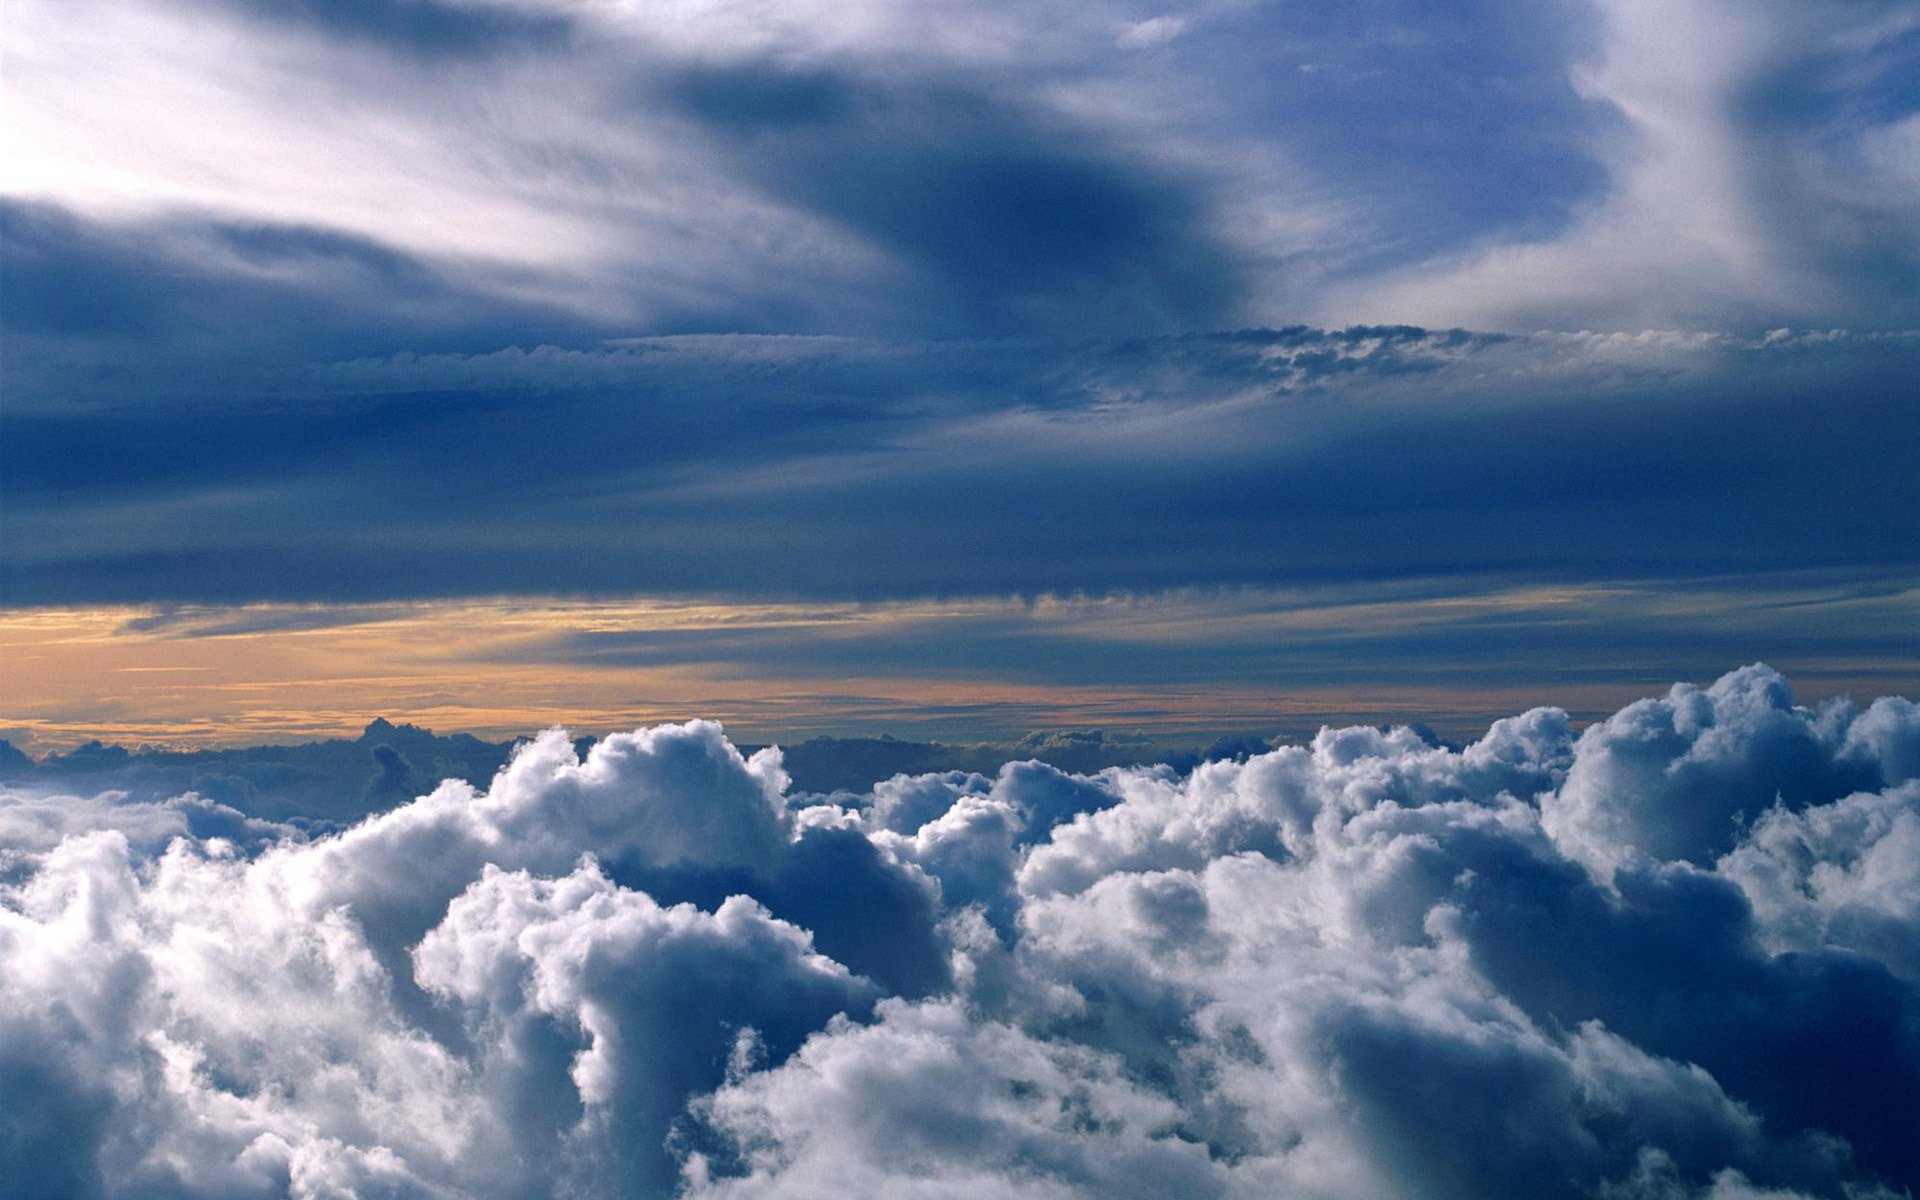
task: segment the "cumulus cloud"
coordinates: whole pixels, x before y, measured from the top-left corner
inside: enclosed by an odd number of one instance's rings
[[[1795,706],[1785,680],[1771,671],[1753,668],[1731,673],[1706,690],[1677,684],[1665,698],[1637,702],[1588,731],[1562,788],[1542,804],[1544,826],[1567,855],[1603,873],[1635,860],[1706,862],[1731,848],[1743,824],[1778,806],[1795,811],[1857,791],[1898,784],[1914,774],[1903,748],[1886,735],[1898,727],[1905,738],[1911,716],[1884,699],[1858,719],[1849,702],[1840,699],[1814,711]]]
[[[298,836],[294,828],[267,821],[191,792],[158,800],[133,799],[121,791],[75,796],[47,788],[0,786],[0,872],[9,864],[28,861],[27,856],[50,850],[72,836],[95,830],[117,830],[133,848],[154,854],[182,835],[200,840],[218,838],[257,849],[270,842]]]
[[[793,792],[776,749],[742,756],[710,722],[617,734],[582,753],[557,730],[526,743],[484,788],[457,781],[342,832],[293,833],[202,801],[8,794],[0,804],[0,1187],[12,1194],[75,1196],[1001,1196],[1591,1197],[1618,1200],[1894,1197],[1920,1184],[1914,1122],[1920,1110],[1920,782],[1914,778],[1920,711],[1903,699],[1798,707],[1781,676],[1759,665],[1636,703],[1580,732],[1555,708],[1505,718],[1464,748],[1403,728],[1355,728],[1196,767],[1120,766],[1081,776],[1036,763],[892,778],[826,797]]]

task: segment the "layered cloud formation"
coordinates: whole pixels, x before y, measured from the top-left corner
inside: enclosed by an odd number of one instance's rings
[[[1893,1196],[1920,1184],[1920,710],[1902,699],[1796,707],[1782,677],[1755,666],[1635,704],[1578,734],[1555,708],[1510,717],[1458,750],[1402,729],[1330,729],[1304,744],[1193,768],[1121,767],[1079,777],[1036,763],[882,780],[860,793],[794,794],[774,749],[743,757],[715,725],[696,722],[611,737],[581,755],[557,730],[526,744],[484,790],[457,781],[336,835],[311,836],[193,798],[141,804],[10,794],[0,809],[0,1186],[47,1196],[1183,1196],[1748,1198]]]
[[[645,339],[595,347],[353,359],[252,381],[183,335],[128,335],[153,351],[130,376],[70,333],[9,335],[23,359],[0,458],[9,496],[0,518],[10,557],[0,599],[13,604],[318,601],[568,593],[855,599],[1158,590],[1199,585],[1291,586],[1485,575],[1559,584],[1726,574],[1759,580],[1798,571],[1855,572],[1895,589],[1910,585],[1920,534],[1903,516],[1920,459],[1920,336],[1830,333],[1492,336],[1404,327],[1290,328],[1130,340],[909,342],[771,337]]]

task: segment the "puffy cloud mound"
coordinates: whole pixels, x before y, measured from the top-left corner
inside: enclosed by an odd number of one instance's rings
[[[1069,773],[1033,762],[884,780],[828,798],[792,794],[777,749],[743,757],[710,722],[612,736],[582,755],[558,730],[525,744],[484,790],[457,781],[337,834],[278,827],[204,800],[0,794],[0,1194],[42,1197],[1163,1197],[1592,1197],[1596,1200],[1871,1199],[1920,1189],[1920,712],[1904,699],[1798,707],[1780,675],[1758,666],[1635,704],[1580,733],[1553,708],[1504,719],[1463,749],[1405,729],[1342,729],[1235,761]]]

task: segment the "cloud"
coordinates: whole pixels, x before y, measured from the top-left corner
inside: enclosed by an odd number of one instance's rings
[[[1898,722],[1904,731],[1904,713],[1869,709],[1862,732],[1853,730],[1858,716],[1846,700],[1834,701],[1817,713],[1795,706],[1785,680],[1769,670],[1748,669],[1725,676],[1706,691],[1678,684],[1665,699],[1641,701],[1582,734],[1579,756],[1560,791],[1543,804],[1543,825],[1569,857],[1585,863],[1602,877],[1637,859],[1707,863],[1730,849],[1746,823],[1776,810],[1795,812],[1861,791],[1875,791],[1905,782],[1913,767],[1904,758],[1880,752],[1877,734]]]
[[[782,847],[777,752],[743,760],[708,724],[609,737],[582,762],[557,734],[528,743],[482,795],[457,782],[338,836],[279,843],[250,858],[228,838],[182,836],[154,858],[116,828],[70,835],[48,849],[38,832],[9,848],[24,860],[0,918],[9,983],[4,1012],[12,1113],[0,1174],[15,1191],[34,1179],[71,1177],[79,1194],[401,1194],[508,1193],[544,1176],[574,1133],[590,1143],[582,1177],[610,1172],[620,1194],[644,1194],[661,1175],[667,1124],[691,1090],[720,1082],[731,1043],[750,1026],[763,1045],[787,1049],[837,1011],[865,1012],[873,986],[813,952],[809,935],[741,897],[708,914],[617,887],[581,856],[590,849],[653,864],[765,868]],[[36,1111],[92,1113],[76,1128],[41,1123]],[[652,1064],[645,1079],[630,1072],[635,1054]]]
[[[88,406],[31,390],[8,420],[9,603],[289,600],[305,602],[564,592],[856,598],[1134,591],[1213,585],[1284,586],[1500,573],[1556,583],[1823,569],[1898,575],[1914,558],[1912,526],[1893,519],[1914,464],[1911,336],[1489,336],[1417,329],[1367,327],[1103,341],[913,342],[731,338],[350,361],[317,371],[273,396],[208,378],[175,402],[103,397]],[[680,631],[639,639],[581,637],[576,653],[654,663],[703,649],[755,657],[740,631]],[[1033,657],[1015,638],[997,656],[1017,663]]]
[[[1201,1146],[1166,1133],[1181,1117],[1174,1104],[1127,1081],[1116,1060],[1070,1044],[1042,1042],[1005,1025],[979,1022],[957,1003],[893,1004],[884,1005],[875,1025],[839,1027],[813,1040],[783,1069],[750,1075],[701,1104],[700,1116],[729,1133],[742,1148],[743,1176],[714,1178],[714,1162],[691,1157],[687,1170],[695,1194],[719,1197],[822,1196],[847,1188],[892,1196],[1219,1196],[1222,1174]]]
[[[608,1195],[650,1196],[667,1191],[675,1171],[664,1136],[690,1098],[714,1085],[717,1067],[737,1052],[784,1058],[837,1013],[865,1013],[872,986],[816,952],[806,931],[778,921],[745,897],[731,897],[709,915],[686,905],[663,909],[642,893],[619,888],[589,866],[550,881],[491,869],[455,901],[414,952],[415,976],[427,992],[456,1001],[487,1047],[478,1067],[491,1095],[504,1106],[498,1125],[516,1136],[527,1162],[558,1166],[577,1150],[578,1160],[550,1185],[558,1192],[574,1186]],[[554,1037],[556,1027],[578,1031],[575,1045]],[[525,1186],[549,1186],[535,1173]],[[558,1111],[538,1111],[558,1098]]]
[[[0,778],[17,816],[33,810],[52,822],[48,829],[74,831],[83,811],[130,822],[134,813],[164,814],[151,837],[130,835],[137,844],[161,845],[176,831],[182,806],[266,822],[264,829],[302,828],[332,832],[413,799],[444,779],[485,786],[526,739],[486,741],[469,734],[437,735],[428,730],[376,717],[356,736],[301,744],[212,749],[134,748],[92,741],[36,759],[0,740]],[[789,804],[802,794],[823,798],[871,797],[875,827],[911,833],[953,803],[948,781],[961,788],[992,782],[977,774],[1017,759],[1014,779],[1069,780],[1044,764],[1083,773],[1167,757],[1159,742],[1095,730],[1056,730],[1004,742],[938,743],[892,738],[811,738],[781,747],[781,773],[789,782]],[[1185,764],[1247,752],[1241,741],[1227,740],[1205,752],[1183,751],[1173,756]],[[257,621],[244,614],[237,621],[247,629],[280,627],[270,614]],[[593,737],[574,740],[576,753],[594,745]],[[1063,784],[1063,795],[1085,790],[1083,785]],[[761,747],[740,747],[749,757]]]
[[[1593,144],[1611,179],[1555,236],[1497,239],[1347,287],[1327,315],[1392,311],[1407,319],[1517,327],[1633,327],[1657,312],[1666,323],[1724,328],[1800,320],[1817,310],[1832,320],[1874,324],[1910,311],[1919,213],[1896,181],[1911,168],[1907,151],[1878,152],[1901,141],[1913,118],[1912,91],[1896,81],[1912,72],[1917,16],[1909,4],[1778,3],[1756,8],[1705,2],[1652,6],[1633,0],[1607,0],[1594,6],[1597,29],[1590,51],[1571,64],[1570,77],[1588,103],[1614,111],[1625,132]]]
[[[189,795],[210,812],[234,810],[250,818],[335,830],[377,811],[411,799],[445,778],[483,785],[509,758],[511,743],[488,743],[464,733],[441,737],[417,727],[375,719],[357,737],[295,745],[203,750],[113,747],[94,741],[35,760],[23,754],[0,766],[0,774],[18,796],[50,804],[48,796],[72,797],[77,810],[88,796],[118,795],[112,810],[123,813],[138,807],[157,812]]]
[[[1144,49],[1165,44],[1178,38],[1186,31],[1187,21],[1181,17],[1164,15],[1126,24],[1115,37],[1116,45],[1128,49]]]
[[[1480,0],[1440,13],[1402,3],[1201,6],[1160,13],[1133,3],[970,4],[964,14],[914,0],[839,5],[683,4],[666,13],[566,0],[146,0],[74,6],[29,0],[8,24],[9,58],[23,98],[10,125],[5,195],[72,214],[132,242],[168,232],[207,244],[199,285],[250,317],[210,332],[211,349],[310,336],[312,299],[293,286],[260,301],[261,277],[328,284],[343,301],[392,308],[382,275],[315,261],[253,262],[218,236],[240,228],[363,247],[437,280],[467,309],[521,309],[528,332],[569,325],[598,333],[767,332],[946,336],[1143,333],[1298,320],[1475,324],[1504,330],[1911,323],[1913,100],[1899,86],[1911,67],[1913,15],[1899,0],[1834,9],[1820,0],[1787,0],[1747,12],[1718,3],[1530,5]],[[171,307],[150,285],[49,298],[87,308],[96,331]],[[443,316],[411,303],[382,350],[445,350]],[[143,359],[102,335],[88,345],[139,371]]]
[[[97,830],[116,830],[136,849],[155,854],[176,838],[184,836],[203,841],[217,837],[252,849],[296,835],[295,829],[258,818],[190,792],[157,801],[134,800],[121,791],[79,796],[40,787],[0,786],[0,877],[31,862],[32,856],[52,849],[70,837]]]
[[[516,11],[513,6],[420,0],[231,0],[230,9],[245,16],[312,28],[375,46],[392,47],[429,57],[497,55],[523,51],[548,39],[558,40],[568,32],[569,24],[558,12]]]
[[[1401,729],[1329,729],[1307,744],[1192,768],[1116,767],[1081,777],[1030,764],[881,781],[862,794],[788,798],[777,751],[742,757],[711,724],[660,727],[600,741],[583,757],[557,732],[527,742],[484,790],[455,782],[342,833],[244,838],[193,822],[205,806],[11,798],[0,814],[10,864],[0,905],[0,1181],[44,1195],[805,1197],[857,1190],[903,1196],[1589,1196],[1601,1200],[1892,1197],[1920,1182],[1909,1123],[1920,1096],[1920,1002],[1910,850],[1920,813],[1902,756],[1920,730],[1907,701],[1797,708],[1777,674],[1757,666],[1637,704],[1577,736],[1557,709],[1519,714],[1458,749]],[[1620,857],[1593,854],[1600,811],[1630,838]],[[1779,801],[1720,831],[1735,802],[1773,789]],[[1662,813],[1698,812],[1703,833],[1648,821],[1654,795]]]
[[[687,70],[667,89],[670,102],[717,135],[741,163],[740,174],[778,198],[857,232],[915,274],[893,312],[924,312],[928,327],[950,335],[1027,333],[1054,328],[1137,333],[1207,329],[1235,322],[1240,274],[1230,255],[1207,236],[1196,190],[1108,152],[1060,119],[1023,111],[1000,98],[957,87],[878,85],[847,75],[730,66]]]
[[[1915,838],[1920,836],[1920,786],[1910,783],[1881,792],[1858,792],[1839,801],[1796,813],[1776,804],[1756,820],[1751,835],[1718,862],[1718,870],[1738,883],[1754,911],[1763,940],[1775,952],[1812,950],[1825,944],[1855,949],[1883,963],[1909,980],[1920,974],[1920,960],[1908,938],[1920,899],[1916,878]]]

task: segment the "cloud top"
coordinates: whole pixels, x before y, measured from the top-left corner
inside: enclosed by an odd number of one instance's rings
[[[485,789],[454,782],[339,834],[302,834],[189,798],[164,803],[6,795],[0,941],[0,1181],[41,1195],[806,1197],[856,1190],[892,1196],[1786,1197],[1894,1196],[1920,1182],[1910,1123],[1920,1104],[1920,986],[1912,851],[1920,824],[1920,718],[1905,700],[1800,708],[1777,673],[1750,666],[1702,690],[1682,685],[1578,733],[1552,708],[1507,718],[1461,749],[1401,729],[1347,728],[1237,760],[1072,774],[1033,763],[878,781],[863,793],[792,794],[774,750],[743,758],[712,723],[654,727],[578,750],[556,731],[525,744]]]

